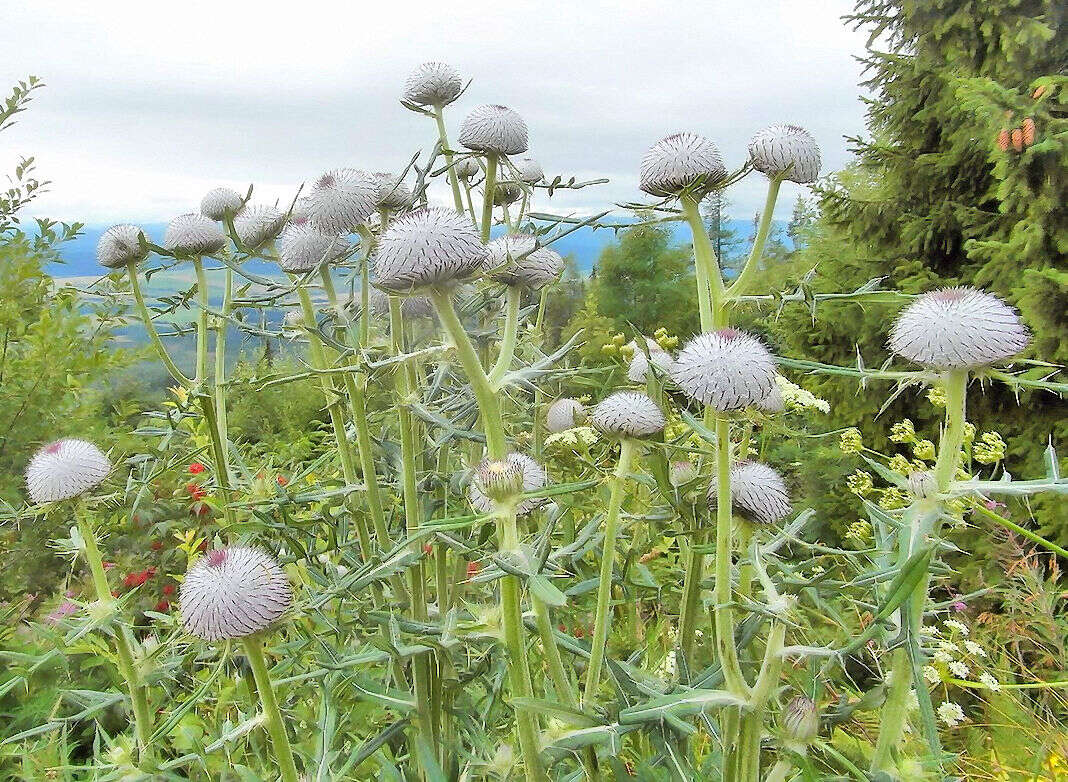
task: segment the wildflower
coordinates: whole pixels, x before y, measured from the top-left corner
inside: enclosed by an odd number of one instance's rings
[[[443,106],[451,103],[462,93],[463,85],[459,72],[453,66],[440,62],[424,62],[408,75],[403,88],[401,100],[418,106]]]
[[[628,369],[628,379],[635,383],[645,383],[650,363],[654,365],[665,373],[670,373],[675,360],[653,339],[645,338],[648,354],[640,349],[636,341],[632,341],[627,345],[631,350],[632,356]]]
[[[591,412],[591,422],[594,427],[604,433],[621,437],[648,437],[661,432],[666,424],[666,420],[662,411],[653,400],[643,393],[631,391],[620,391],[612,394],[600,402]]]
[[[907,458],[900,454],[896,454],[889,459],[887,466],[893,471],[903,476],[907,476],[912,470],[913,465]]]
[[[806,411],[811,410],[817,411],[825,414],[830,412],[830,406],[827,401],[817,397],[809,391],[793,383],[779,374],[775,375],[776,389],[773,389],[772,394],[777,390],[785,409]],[[765,401],[765,406],[769,403]]]
[[[665,137],[652,146],[642,159],[640,169],[640,188],[651,195],[661,197],[676,196],[685,191],[691,191],[696,199],[707,193],[726,176],[726,169],[717,146],[710,140],[692,132],[682,132]]]
[[[36,452],[30,461],[25,474],[27,490],[32,502],[39,503],[71,499],[82,494],[103,482],[111,470],[111,465],[105,454],[92,443],[77,439],[62,439],[45,446]]]
[[[492,241],[486,246],[487,254],[482,266],[493,281],[507,285],[524,287],[536,290],[555,281],[563,271],[563,259],[553,250],[539,246],[535,237],[528,234],[508,234]]]
[[[987,672],[983,672],[979,677],[979,681],[991,691],[1000,691],[1000,683],[994,676]]]
[[[544,467],[527,455],[512,451],[502,462],[485,459],[475,468],[475,479],[469,484],[468,497],[471,504],[480,513],[487,513],[494,509],[493,497],[506,498],[514,497],[518,492],[533,492],[545,487],[548,481]],[[524,499],[516,506],[516,515],[524,515],[531,512],[545,502],[545,498],[536,497]]]
[[[65,600],[46,616],[46,621],[50,624],[57,624],[67,617],[74,614],[78,611],[78,606],[69,600]]]
[[[958,678],[964,679],[969,675],[970,671],[969,667],[964,663],[960,661],[952,661],[948,663],[948,667],[951,673]]]
[[[226,242],[226,237],[219,225],[201,214],[188,213],[172,219],[168,224],[165,230],[163,246],[177,255],[198,256],[209,255],[222,249]]]
[[[190,483],[186,485],[186,491],[194,501],[198,501],[205,497],[207,492],[203,487],[195,483]]]
[[[511,166],[514,168],[519,180],[525,184],[531,185],[540,182],[545,178],[544,172],[538,161],[529,156],[518,156],[510,159]]]
[[[900,422],[893,424],[889,438],[892,442],[901,443],[906,443],[914,441],[915,437],[915,431],[913,422],[909,419],[905,419]]]
[[[235,232],[242,245],[247,249],[254,250],[260,247],[267,242],[276,239],[284,227],[287,215],[273,205],[263,204],[249,204],[242,209],[238,216],[234,218],[233,223]]]
[[[977,642],[970,640],[965,640],[964,643],[965,648],[972,654],[981,657],[988,657],[986,652]]]
[[[892,510],[905,507],[910,504],[909,497],[905,491],[897,487],[892,487],[881,490],[879,502],[880,507],[887,510]]]
[[[280,474],[276,476],[276,482],[279,487],[284,487],[288,485],[289,479],[283,475]]]
[[[778,472],[764,463],[755,461],[743,461],[732,464],[729,475],[732,510],[753,523],[771,524],[780,520],[789,514],[791,510],[790,497],[784,480]],[[707,500],[711,508],[717,508],[717,482],[714,478],[708,490]]]
[[[866,542],[871,539],[873,532],[870,522],[866,520],[859,520],[850,525],[846,533],[846,537],[862,543]]]
[[[437,284],[468,276],[482,266],[487,256],[487,251],[478,233],[464,216],[450,209],[432,207],[408,213],[394,221],[380,239],[375,260],[376,285],[388,291],[405,291],[424,286]]]
[[[819,727],[819,715],[814,702],[808,698],[801,695],[792,699],[787,705],[783,714],[783,727],[791,739],[805,743],[809,743],[818,735]]]
[[[970,631],[968,626],[958,620],[950,619],[943,622],[943,626],[955,630],[965,637],[969,635]]]
[[[936,407],[944,408],[947,402],[945,388],[939,385],[929,388],[926,395],[929,401]]]
[[[855,454],[860,453],[863,449],[863,442],[860,430],[854,427],[849,427],[840,434],[839,448],[843,453],[850,454]]]
[[[520,115],[512,109],[499,105],[481,105],[473,109],[463,120],[458,138],[459,143],[468,149],[483,152],[507,155],[517,155],[526,151],[528,147],[528,133],[526,124]]]
[[[972,446],[972,457],[981,464],[994,464],[1004,459],[1006,452],[1006,444],[998,432],[984,432],[981,436],[979,441]]]
[[[414,199],[412,192],[400,177],[386,172],[375,172],[373,175],[377,188],[375,202],[378,209],[395,210],[404,209],[410,207]]]
[[[472,580],[479,574],[481,567],[477,561],[472,561],[467,564],[466,577],[468,581]],[[562,630],[565,628],[561,625],[560,629]]]
[[[323,263],[328,263],[335,260],[346,252],[348,248],[347,242],[335,236],[329,236],[312,225],[307,219],[301,218],[290,222],[280,234],[277,244],[279,265],[284,272],[299,273],[313,270]],[[303,325],[303,315],[300,319],[295,325]]]
[[[954,642],[946,640],[940,640],[938,644],[939,648],[947,652],[960,652],[959,647]]]
[[[307,198],[307,217],[312,226],[328,236],[352,233],[376,210],[379,188],[378,182],[373,175],[365,171],[349,168],[340,168],[324,172],[316,181]]]
[[[922,671],[924,678],[929,684],[937,684],[941,682],[941,675],[937,669],[929,665],[924,665]]]
[[[222,221],[228,213],[233,217],[242,209],[244,201],[241,195],[232,189],[224,187],[220,187],[210,190],[203,198],[200,205],[201,215],[213,221]]]
[[[144,260],[148,255],[147,247],[142,251],[140,240],[143,235],[142,230],[137,226],[126,224],[110,226],[101,236],[96,249],[96,256],[99,264],[107,268],[122,268],[131,263],[137,264]]]
[[[954,727],[962,722],[966,719],[963,710],[958,704],[948,701],[939,705],[937,712],[940,719],[949,727]]]
[[[574,427],[585,416],[585,407],[576,400],[568,398],[556,399],[546,410],[546,428],[551,432],[560,432]]]
[[[165,596],[169,596],[173,594],[175,590],[174,584],[167,584],[162,588],[162,592]]]
[[[154,541],[150,544],[150,548],[154,551],[159,551],[163,549],[163,545],[161,541]]]
[[[861,470],[857,470],[847,478],[846,482],[850,492],[860,497],[868,496],[874,490],[873,479],[870,473]]]
[[[697,335],[680,351],[671,372],[672,378],[686,395],[718,411],[739,410],[758,403],[766,397],[775,383],[775,365],[773,357],[760,340],[744,332],[732,328]]]
[[[195,475],[200,474],[204,472],[206,468],[202,463],[198,462],[192,462],[188,468],[188,472]]]
[[[155,611],[159,613],[165,613],[170,610],[170,605],[169,601],[163,600],[157,602],[155,606]]]
[[[815,140],[809,132],[799,126],[777,123],[757,132],[750,141],[748,147],[750,158],[754,168],[773,178],[782,178],[802,184],[813,182],[817,178],[821,164],[820,150]]]
[[[913,450],[914,456],[919,459],[931,460],[935,458],[936,454],[935,444],[930,440],[924,439],[915,443]]]

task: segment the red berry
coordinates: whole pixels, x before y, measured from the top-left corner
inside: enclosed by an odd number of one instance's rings
[[[162,589],[162,593],[167,596],[169,596],[173,594],[175,590],[174,584],[166,584]]]
[[[189,466],[188,470],[190,474],[199,474],[204,472],[206,468],[202,463],[196,462],[192,462]]]

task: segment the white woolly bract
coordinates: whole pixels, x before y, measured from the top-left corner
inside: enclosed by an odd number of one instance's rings
[[[633,351],[628,370],[628,378],[631,382],[640,383],[646,382],[650,361],[657,367],[665,373],[670,373],[674,363],[673,357],[654,340],[646,337],[648,355],[639,347],[637,342],[633,340],[628,345]]]
[[[316,229],[308,220],[301,219],[290,222],[281,233],[277,242],[279,265],[286,272],[298,273],[312,270],[322,263],[333,261],[345,252],[348,246],[346,241],[336,236],[329,236]]]
[[[107,268],[121,268],[132,262],[136,264],[144,260],[147,256],[147,249],[141,250],[140,239],[143,233],[139,227],[128,224],[113,225],[103,232],[96,248],[96,256],[99,264]]]
[[[642,159],[640,171],[640,186],[643,191],[652,195],[662,197],[678,195],[682,191],[690,188],[698,198],[726,176],[726,169],[717,146],[710,140],[694,133],[685,132],[671,135],[659,141],[651,147]]]
[[[448,209],[435,207],[418,210],[404,215],[393,221],[380,239],[374,259],[375,285],[387,290],[403,291],[446,282],[467,276],[482,267],[487,252],[479,234],[464,214]]]
[[[373,175],[377,184],[377,194],[376,199],[377,207],[381,209],[394,210],[405,209],[411,206],[413,199],[413,193],[400,178],[392,174],[384,172],[377,172]]]
[[[785,174],[785,179],[799,183],[811,183],[817,178],[821,164],[820,151],[815,139],[808,131],[798,126],[778,123],[757,132],[750,141],[748,147],[751,161],[755,169],[772,177],[777,177]]]
[[[643,393],[632,391],[619,391],[613,393],[595,406],[590,414],[590,423],[601,432],[618,436],[638,438],[648,437],[659,433],[666,426],[666,419],[661,409],[652,399]]]
[[[775,384],[775,365],[773,357],[758,339],[744,332],[732,328],[698,335],[679,352],[671,372],[671,377],[685,395],[719,411],[733,411],[757,404],[766,398]]]
[[[924,366],[940,369],[964,369],[980,367],[1010,358],[1024,349],[1029,342],[1030,334],[1014,309],[992,294],[969,287],[957,287],[938,290],[922,295],[899,314],[889,337],[889,347],[895,353]]]
[[[243,197],[231,188],[221,187],[211,190],[203,197],[200,207],[200,211],[203,216],[215,221],[222,221],[228,212],[233,217],[243,208]]]
[[[537,183],[544,179],[544,172],[540,164],[534,158],[527,156],[511,158],[510,162],[515,171],[509,171],[508,179],[515,177],[521,182],[528,185]]]
[[[538,246],[536,238],[528,234],[508,234],[492,241],[486,246],[487,254],[483,267],[491,279],[504,284],[538,289],[555,281],[563,271],[563,259],[553,250]]]
[[[585,415],[585,407],[579,401],[569,398],[562,398],[554,401],[546,410],[546,427],[548,431],[554,433],[573,428],[581,423]]]
[[[460,144],[472,150],[508,155],[520,154],[528,149],[528,133],[526,124],[520,115],[512,109],[499,105],[486,104],[475,107],[463,120],[458,138]]]
[[[364,171],[348,168],[340,168],[323,173],[316,181],[308,196],[306,211],[309,219],[315,227],[325,234],[351,234],[376,210],[380,184],[373,175]]]
[[[402,101],[420,106],[446,105],[454,101],[462,93],[463,85],[459,72],[453,66],[440,62],[425,62],[416,68],[406,79],[402,94]]]
[[[62,439],[45,446],[36,452],[28,465],[25,477],[28,492],[33,504],[74,498],[103,482],[112,469],[107,457],[95,444],[79,439]]]
[[[454,166],[457,176],[462,179],[470,179],[480,174],[481,168],[476,157],[470,156],[457,161]]]
[[[780,520],[790,514],[791,506],[789,494],[784,480],[778,472],[766,464],[755,461],[743,461],[732,464],[729,477],[733,512],[755,523],[770,524]],[[707,496],[710,508],[717,508],[717,481],[714,475]]]
[[[522,493],[536,491],[546,486],[548,478],[544,467],[527,455],[515,451],[506,456],[506,462],[521,474]],[[475,479],[469,484],[468,495],[471,505],[480,513],[490,512],[493,508],[493,502],[482,489],[478,479],[480,469],[484,472],[489,460],[483,460],[476,469]],[[525,515],[546,502],[545,498],[528,498],[521,501],[516,508],[517,515]]]
[[[163,246],[177,255],[207,255],[220,251],[226,242],[226,236],[219,224],[201,214],[188,213],[172,219],[168,224],[165,231]]]
[[[669,465],[669,481],[672,486],[677,487],[683,486],[693,480],[699,475],[696,466],[688,460],[672,461]]]
[[[208,641],[241,638],[268,628],[288,610],[292,601],[292,590],[283,569],[271,555],[257,548],[247,547],[229,547],[208,552],[188,570],[180,590],[180,611],[183,627],[191,634]]]
[[[247,204],[233,220],[234,229],[238,237],[245,248],[252,250],[256,249],[266,242],[277,238],[286,222],[286,214],[273,205],[263,204]]]

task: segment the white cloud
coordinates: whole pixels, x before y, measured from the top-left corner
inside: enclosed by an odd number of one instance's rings
[[[49,84],[15,128],[0,136],[0,165],[10,168],[16,154],[36,154],[40,173],[54,183],[33,211],[68,220],[159,220],[192,209],[210,186],[256,184],[260,197],[289,199],[299,183],[339,164],[379,170],[399,167],[433,140],[432,122],[402,109],[396,99],[407,71],[425,59],[446,59],[475,81],[449,114],[453,138],[464,113],[478,102],[500,102],[519,110],[530,126],[532,151],[549,174],[611,177],[611,185],[553,197],[552,209],[589,208],[637,199],[637,166],[645,148],[667,133],[689,128],[717,140],[730,166],[742,163],[749,135],[776,120],[809,127],[823,147],[826,171],[841,167],[848,159],[843,136],[861,131],[864,111],[856,96],[863,35],[846,28],[840,20],[850,3],[758,0],[752,3],[636,2],[435,2],[360,3],[307,0],[301,4],[97,2],[78,6],[56,0],[39,1],[5,9],[2,84],[34,72]],[[746,217],[763,204],[764,184],[755,174],[730,190],[735,217]],[[786,215],[799,188],[790,186],[780,196],[779,215]]]

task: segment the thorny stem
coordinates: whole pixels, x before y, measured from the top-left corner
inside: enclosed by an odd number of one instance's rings
[[[749,256],[741,272],[726,293],[726,298],[732,302],[736,302],[745,292],[745,288],[758,269],[771,224],[779,189],[783,179],[779,177],[770,178],[765,204]]]
[[[144,300],[135,263],[131,261],[127,267],[133,293],[140,316],[145,326],[147,334],[162,362],[170,375],[183,388],[187,390],[193,387],[193,381],[189,378],[177,367],[163,343],[155,327],[153,320]]]
[[[500,351],[495,365],[489,375],[489,381],[494,387],[498,387],[501,381],[507,373],[514,358],[518,331],[518,326],[522,289],[518,286],[508,286],[506,290],[506,308],[503,337],[500,346]]]
[[[452,190],[455,208],[459,212],[465,212],[457,175],[453,165],[453,155],[450,148],[443,113],[443,106],[439,104],[434,104],[433,111],[438,130],[439,138],[447,166],[449,182]]]
[[[565,704],[573,708],[577,708],[578,704],[556,643],[553,631],[551,615],[549,606],[537,597],[532,597],[535,610],[536,622],[550,676],[557,697],[563,700]]]
[[[253,673],[271,739],[282,782],[298,782],[298,776],[292,751],[263,652],[263,639],[257,634],[240,639]]]
[[[731,607],[732,591],[730,576],[732,551],[732,509],[729,476],[730,461],[729,450],[729,420],[723,416],[717,416],[715,429],[716,437],[716,463],[718,480],[717,488],[714,614],[716,644],[727,690],[740,697],[748,698],[749,688],[741,671],[735,643],[735,628],[733,611]]]
[[[492,223],[493,201],[498,161],[498,157],[496,153],[491,152],[486,154],[486,171],[484,183],[484,198],[482,210],[481,237],[483,243],[488,242]]]

